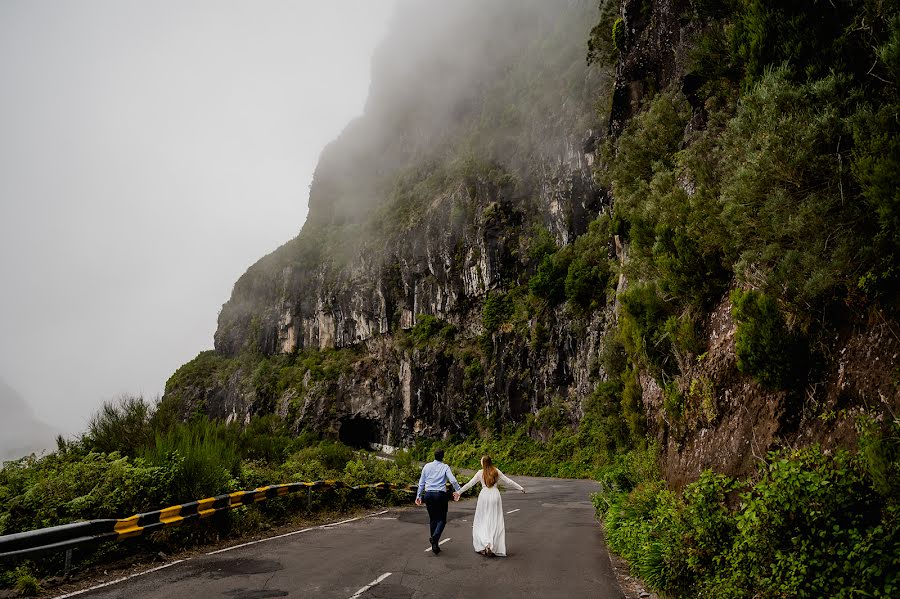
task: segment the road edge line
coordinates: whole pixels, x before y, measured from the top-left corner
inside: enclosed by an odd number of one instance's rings
[[[161,570],[188,560],[184,559],[180,559],[169,563],[141,572],[109,581],[86,589],[75,591],[54,597],[54,599],[65,599],[110,586],[147,574]]]

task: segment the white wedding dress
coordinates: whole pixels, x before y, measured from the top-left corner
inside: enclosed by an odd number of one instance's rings
[[[478,496],[472,531],[473,545],[476,552],[480,552],[488,548],[497,556],[506,556],[504,516],[501,495],[497,485],[490,487],[484,486],[483,475],[483,470],[479,470],[469,482],[462,486],[459,492],[463,493],[477,483],[482,483],[482,489]],[[498,470],[499,478],[497,482],[521,491],[524,490],[519,484],[511,480]]]

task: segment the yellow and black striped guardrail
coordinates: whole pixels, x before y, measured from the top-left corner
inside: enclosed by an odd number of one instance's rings
[[[116,541],[136,537],[148,532],[208,517],[215,513],[264,501],[268,499],[307,490],[330,488],[356,490],[367,489],[415,492],[416,486],[404,486],[383,482],[353,486],[337,480],[321,480],[323,481],[290,483],[266,486],[247,491],[239,491],[177,505],[120,519],[108,519],[79,522],[7,535],[0,537],[0,560],[47,552],[67,550],[77,546],[108,541]]]

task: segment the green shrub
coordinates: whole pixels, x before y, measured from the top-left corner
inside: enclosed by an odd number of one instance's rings
[[[737,526],[730,503],[742,486],[740,481],[708,470],[703,472],[697,480],[686,487],[683,494],[684,508],[680,515],[682,523],[680,566],[681,575],[673,585],[686,594],[693,589],[698,579],[713,579],[727,566],[723,549],[731,546],[737,532]]]
[[[625,48],[626,29],[624,21],[622,18],[617,18],[614,22],[611,29],[611,38],[613,46],[616,52],[619,53],[623,52]]]
[[[863,464],[875,490],[885,498],[896,503],[900,496],[900,419],[896,418],[891,419],[885,418],[881,423],[869,418],[861,418],[858,424],[860,452]]]
[[[296,446],[297,442],[291,434],[285,421],[276,414],[268,414],[254,417],[241,433],[239,439],[241,457],[245,459],[262,461],[268,463],[281,463],[285,458],[289,448]]]
[[[345,445],[331,441],[323,441],[318,444],[300,450],[291,455],[283,465],[282,470],[285,474],[285,479],[297,481],[306,480],[315,480],[325,478],[339,478],[344,470],[346,465],[354,456],[353,450]]]
[[[622,46],[621,41],[617,46],[616,35],[616,24],[622,21],[618,16],[621,0],[604,0],[599,3],[599,16],[597,24],[592,28],[588,41],[588,51],[586,59],[588,64],[597,63],[603,65],[610,65],[614,64]],[[624,23],[622,23],[620,37],[624,38]]]
[[[698,335],[697,326],[692,315],[687,312],[678,316],[669,316],[664,323],[662,328],[664,333],[671,343],[676,352],[684,356],[694,356],[702,353],[704,346]]]
[[[570,410],[560,398],[555,398],[553,402],[539,409],[533,417],[532,425],[536,430],[551,431],[564,431],[568,430],[571,423]]]
[[[631,120],[615,145],[611,138],[603,148],[600,163],[605,166],[604,170],[595,173],[602,184],[611,187],[615,199],[614,210],[627,221],[641,206],[644,199],[650,192],[650,185],[656,172],[671,170],[676,163],[676,155],[684,140],[685,127],[690,117],[690,107],[683,96],[665,93],[653,98],[646,110]]]
[[[671,372],[676,367],[672,364],[671,347],[671,340],[668,336],[665,327],[671,315],[672,307],[661,298],[654,283],[646,285],[634,284],[619,296],[622,314],[620,329],[624,346],[629,356],[650,368],[657,376],[664,372]]]
[[[525,239],[526,245],[525,254],[530,264],[540,264],[545,257],[554,253],[559,249],[554,238],[551,234],[544,226],[538,225],[534,225],[530,236]]]
[[[200,353],[192,360],[183,365],[167,380],[164,394],[168,395],[174,391],[182,388],[201,387],[210,387],[227,377],[227,373],[237,367],[237,360],[225,357],[213,350],[209,350]]]
[[[410,331],[409,334],[415,346],[421,348],[436,340],[452,341],[456,333],[456,327],[434,316],[425,314],[419,314],[416,320],[416,323]]]
[[[598,450],[609,452],[611,456],[617,452],[626,450],[633,446],[628,422],[631,414],[626,414],[625,406],[622,401],[624,386],[618,376],[613,376],[610,380],[599,383],[586,402],[584,415],[580,424],[579,433],[579,441]]]
[[[406,451],[399,451],[392,461],[379,459],[369,454],[362,452],[358,453],[355,458],[347,462],[344,468],[344,474],[342,478],[346,483],[353,485],[369,484],[381,482],[390,482],[401,485],[414,484],[418,482],[420,472],[416,463],[411,459]]]
[[[16,570],[15,590],[21,595],[30,597],[38,595],[41,591],[40,581],[32,574],[22,567]]]
[[[556,253],[544,256],[537,268],[536,272],[529,280],[528,288],[532,295],[548,302],[551,306],[555,306],[565,299],[565,283],[572,254],[564,248]]]
[[[732,49],[732,41],[729,34],[732,28],[722,21],[714,21],[706,26],[689,52],[691,75],[699,79],[701,88],[695,93],[706,99],[710,106],[723,102],[730,104],[739,94],[739,84],[743,75],[743,70]],[[716,0],[710,0],[709,5],[722,5]]]
[[[351,370],[352,366],[358,359],[360,349],[355,347],[346,347],[348,348],[317,350],[308,350],[298,353],[296,360],[309,371],[314,380],[335,381],[343,374]]]
[[[622,375],[623,384],[622,395],[622,411],[631,436],[632,442],[639,447],[645,445],[646,420],[643,408],[643,392],[636,372],[628,369]]]
[[[5,463],[0,472],[0,534],[9,534],[76,521],[107,517],[120,517],[158,507],[170,499],[170,485],[173,473],[169,466],[154,467],[139,459],[133,461],[116,453],[104,454],[89,452],[79,448],[73,448],[65,454],[50,454],[40,459],[24,459]]]
[[[564,284],[565,297],[571,303],[585,309],[589,308],[594,298],[603,293],[609,272],[578,256],[570,263]]]
[[[490,333],[497,331],[503,323],[507,322],[512,315],[514,310],[514,305],[507,293],[500,291],[491,291],[488,295],[483,308],[482,315],[483,325],[486,331]]]
[[[894,117],[900,109],[900,103],[885,104],[876,110],[866,106],[854,116],[853,126],[854,148],[852,163],[853,174],[860,186],[861,194],[871,212],[877,219],[878,229],[871,241],[875,247],[876,260],[866,275],[878,284],[858,285],[873,296],[880,291],[889,293],[900,275],[896,266],[900,241],[900,125]],[[900,48],[900,16],[895,21],[897,45]]]
[[[703,18],[722,18],[732,14],[735,10],[735,6],[741,0],[691,0],[691,4],[698,15]]]
[[[866,231],[871,218],[857,201],[848,201],[847,173],[834,153],[841,139],[847,138],[847,103],[853,93],[846,78],[834,75],[813,83],[800,86],[791,83],[783,69],[766,74],[749,94],[745,95],[721,137],[722,160],[721,203],[730,235],[726,253],[734,259],[734,268],[740,277],[781,296],[801,311],[808,311],[810,306],[826,304],[845,287],[856,282],[854,274],[874,260]]]
[[[721,597],[888,597],[897,591],[900,577],[895,562],[900,546],[895,498],[888,500],[876,492],[859,456],[838,452],[829,456],[815,447],[770,454],[757,480],[739,481],[707,471],[679,495],[668,490],[651,467],[638,472],[619,461],[609,466],[602,477],[602,492],[592,498],[605,524],[609,547],[630,561],[633,569],[655,590],[676,596]],[[734,498],[743,489],[739,504]]]
[[[240,458],[237,445],[237,432],[234,428],[214,423],[205,419],[197,419],[185,424],[180,424],[168,431],[157,435],[153,446],[145,448],[141,455],[150,465],[169,468],[174,472],[170,485],[171,496],[174,502],[190,501],[236,490],[236,478],[240,472]]]
[[[834,596],[865,592],[878,596],[889,596],[888,590],[896,585],[899,573],[891,564],[900,548],[900,540],[891,520],[883,521],[884,516],[892,517],[869,485],[857,460],[842,452],[828,457],[815,447],[788,454],[775,455],[770,458],[765,477],[742,497],[742,508],[736,516],[737,535],[728,557],[729,584],[738,589],[756,589],[763,593],[790,596]]]
[[[779,389],[797,387],[801,382],[800,377],[802,372],[801,345],[796,336],[788,328],[776,301],[772,298],[759,292],[735,290],[730,296],[733,304],[732,313],[737,323],[735,335],[735,348],[738,369],[754,377],[768,387]]]
[[[849,12],[842,3],[818,2],[814,0],[805,0],[786,3],[775,0],[744,0],[742,9],[737,16],[733,38],[735,51],[745,70],[745,81],[748,85],[762,77],[769,66],[787,63],[799,78],[811,78],[826,75],[832,70],[843,70],[853,65],[857,49],[843,33],[844,26],[850,24]]]
[[[609,218],[605,214],[591,223],[587,232],[577,238],[571,248],[572,258],[568,266],[564,284],[565,297],[570,304],[584,311],[593,310],[604,306],[607,290],[612,278],[610,265],[609,250],[611,236],[609,230]]]
[[[277,396],[279,385],[279,373],[272,359],[261,359],[251,375],[249,384],[259,398],[263,400],[272,399]]]
[[[469,351],[463,351],[461,358],[464,370],[464,376],[463,383],[464,391],[469,392],[483,382],[485,372],[480,358],[475,352]]]
[[[91,448],[100,452],[109,453],[116,451],[132,456],[136,455],[138,449],[151,442],[153,433],[151,425],[152,408],[142,397],[124,396],[115,402],[104,402],[101,408],[89,421],[87,432],[84,436],[84,443]]]
[[[623,266],[631,286],[654,286],[664,305],[665,319],[706,312],[719,300],[735,274],[740,282],[759,289],[783,304],[796,322],[794,328],[814,334],[822,314],[845,303],[856,305],[865,298],[891,303],[900,271],[896,266],[900,248],[900,179],[895,70],[900,63],[900,17],[895,6],[877,2],[824,4],[811,0],[789,6],[770,0],[744,0],[732,3],[694,2],[695,9],[706,21],[693,58],[693,70],[705,87],[690,92],[693,104],[705,100],[703,128],[686,127],[693,112],[679,93],[663,92],[652,98],[644,111],[631,120],[617,140],[607,139],[595,176],[615,197],[611,230],[626,237],[629,261]],[[689,350],[681,331],[648,321],[645,301],[625,326],[631,356],[646,360],[662,385],[674,373],[672,353]]]

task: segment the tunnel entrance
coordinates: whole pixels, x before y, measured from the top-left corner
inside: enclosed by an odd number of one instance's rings
[[[355,416],[348,418],[342,419],[338,434],[340,441],[349,446],[361,449],[370,449],[369,444],[379,442],[380,438],[379,433],[380,427],[377,421],[363,417]]]

